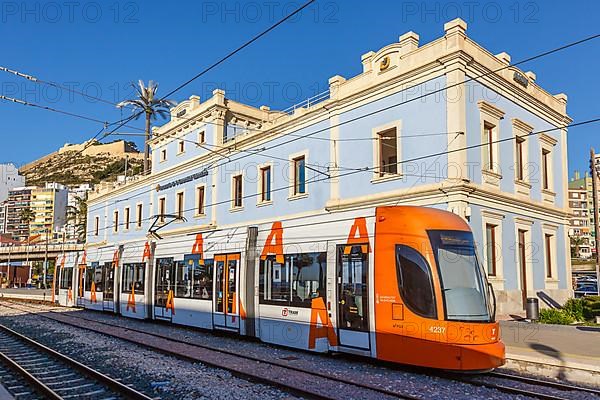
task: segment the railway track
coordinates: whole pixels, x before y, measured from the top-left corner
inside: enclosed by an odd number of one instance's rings
[[[40,393],[36,392],[29,382],[22,376],[18,373],[12,370],[0,361],[0,383],[4,386],[4,390],[0,390],[0,399],[4,399],[3,395],[7,397],[12,397],[19,400],[37,400],[42,398]]]
[[[584,392],[600,399],[600,390],[545,380],[498,372],[491,372],[486,374],[479,375],[474,377],[454,374],[443,374],[438,376],[474,385],[495,389],[508,394],[525,396],[545,400],[571,400],[570,392],[577,391]],[[333,381],[358,387],[396,398],[417,399],[421,397],[386,389],[373,385],[348,380],[320,372],[297,368],[286,363],[247,355],[241,355],[233,351],[222,349],[217,349],[199,344],[191,344],[185,341],[141,329],[131,328],[124,328],[120,325],[80,316],[64,315],[64,312],[43,309],[53,315],[40,315],[49,319],[85,329],[89,329],[113,336],[109,333],[89,327],[89,323],[101,325],[115,329],[120,329],[192,347],[237,357],[254,362],[265,363],[275,367],[281,367],[298,372]],[[22,311],[29,311],[18,308],[13,302],[13,306],[7,306]],[[525,388],[512,386],[516,383],[523,384]],[[164,353],[170,353],[162,349],[153,348]],[[77,321],[87,321],[88,326]],[[320,397],[313,393],[311,397]],[[35,312],[43,310],[34,308]],[[551,394],[547,389],[552,389]],[[133,340],[129,340],[135,343],[139,343]],[[222,365],[214,365],[222,368]],[[6,306],[3,301],[2,305]],[[303,393],[307,395],[311,393]]]
[[[119,399],[150,400],[151,398],[140,392],[39,343],[5,326],[0,323],[0,363],[13,372],[13,382],[18,375],[17,385],[8,381],[8,389],[16,398],[41,398],[55,400],[76,398],[95,399]],[[27,385],[20,383],[24,381]]]
[[[182,359],[198,362],[229,371],[234,375],[242,378],[267,384],[307,398],[329,400],[348,399],[347,393],[354,393],[355,398],[400,399],[418,400],[423,398],[408,394],[354,381],[315,371],[309,371],[289,365],[283,361],[279,362],[241,354],[231,351],[194,344],[138,329],[128,328],[87,318],[64,315],[64,313],[44,310],[49,314],[37,314],[44,318],[103,334],[130,342],[143,347]],[[22,311],[31,312],[15,305],[8,306],[5,302],[1,302],[2,306]],[[80,323],[85,320],[85,324]]]
[[[591,395],[590,399],[600,399],[600,392],[599,390],[551,381],[498,372],[491,372],[480,376],[472,377],[451,377],[450,379],[459,380],[463,382],[479,386],[496,389],[506,393],[517,395],[526,396],[543,400],[571,400],[573,392],[583,392]],[[516,384],[525,385],[520,387],[513,386]]]

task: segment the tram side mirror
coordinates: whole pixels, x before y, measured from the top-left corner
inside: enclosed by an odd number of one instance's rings
[[[492,315],[491,317],[492,321],[495,321],[496,317],[496,300],[495,293],[493,287],[493,285],[489,282],[487,282],[489,290],[490,293],[493,300],[493,304]]]

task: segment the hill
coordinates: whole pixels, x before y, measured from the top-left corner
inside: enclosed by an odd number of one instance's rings
[[[20,173],[25,176],[27,185],[42,185],[47,182],[55,182],[70,186],[88,183],[96,184],[102,181],[116,181],[119,175],[124,175],[126,154],[101,153],[92,155],[84,155],[77,151],[66,151],[51,154],[21,169]],[[128,154],[128,176],[141,173],[143,160],[139,157],[139,153]]]

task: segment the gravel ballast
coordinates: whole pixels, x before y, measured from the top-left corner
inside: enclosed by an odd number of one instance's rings
[[[278,347],[234,337],[165,324],[149,323],[91,311],[65,309],[60,310],[75,316],[113,324],[126,328],[141,330],[196,344],[280,362],[284,360],[292,366],[379,386],[386,389],[409,394],[426,399],[467,399],[480,398],[491,399],[524,398],[489,389],[425,374],[402,368],[398,369],[343,357],[327,356]],[[121,369],[135,376],[139,373],[149,375],[144,380],[145,385],[154,384],[153,392],[164,398],[226,398],[257,398],[293,398],[289,395],[264,385],[259,385],[233,377],[225,371],[190,363],[142,349],[132,350],[133,345],[80,330],[34,316],[24,316],[17,319],[11,318],[12,322],[27,325],[29,329],[36,325],[45,326],[63,334],[71,335],[71,339],[61,338],[61,345],[75,342],[76,345],[98,341],[97,352],[102,354],[97,361],[110,360],[115,365],[126,364]],[[589,394],[569,393],[569,399],[589,399]],[[0,315],[15,314],[4,307],[0,307]],[[225,395],[223,386],[230,386],[234,393]],[[187,387],[195,382],[202,386],[202,390]],[[131,362],[125,354],[134,354],[135,362]],[[235,384],[223,383],[228,379],[236,380]],[[122,350],[116,350],[115,341]],[[181,397],[181,393],[187,393],[186,397]]]

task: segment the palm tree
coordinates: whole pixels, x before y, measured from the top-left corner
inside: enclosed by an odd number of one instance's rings
[[[133,85],[138,95],[137,99],[124,100],[116,106],[120,108],[127,106],[132,106],[134,113],[139,112],[136,119],[144,113],[146,118],[145,133],[144,166],[144,173],[148,173],[150,169],[149,160],[149,154],[150,150],[148,142],[151,138],[151,120],[156,120],[158,115],[163,118],[167,118],[169,114],[169,109],[175,106],[176,102],[169,100],[155,97],[158,89],[158,84],[151,80],[146,87],[143,81],[139,80],[138,87]]]
[[[87,221],[87,193],[84,197],[74,196],[75,204],[67,207],[67,222],[71,222],[75,229],[75,234],[77,235],[77,239],[79,243],[85,243],[86,239]]]
[[[579,253],[580,247],[584,243],[584,239],[580,236],[571,236],[570,239],[572,250],[572,257],[574,258],[578,258],[580,257]]]
[[[35,213],[31,208],[27,207],[21,209],[19,216],[20,219],[22,223],[23,224],[28,226],[34,219],[35,221]]]

